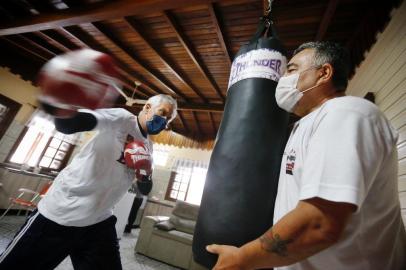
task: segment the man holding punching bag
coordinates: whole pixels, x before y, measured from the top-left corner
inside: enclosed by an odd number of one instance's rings
[[[344,96],[348,81],[348,65],[346,52],[338,44],[327,42],[309,42],[300,46],[287,66],[286,74],[280,80],[276,89],[276,101],[281,108],[302,117],[295,125],[285,148],[281,164],[278,190],[274,213],[274,225],[259,238],[240,247],[220,245],[207,245],[207,251],[220,255],[214,269],[256,269],[274,267],[278,269],[323,270],[328,269],[347,270],[384,269],[397,270],[406,269],[406,233],[401,217],[397,185],[397,133],[383,114],[374,104],[361,98]]]
[[[81,150],[67,167],[59,173],[50,189],[38,205],[38,210],[32,214],[5,250],[0,256],[0,269],[34,269],[41,270],[54,269],[61,261],[70,255],[74,269],[102,269],[111,270],[122,269],[115,226],[116,218],[112,214],[113,207],[127,191],[134,180],[139,181],[151,168],[152,143],[147,135],[160,133],[176,115],[177,103],[173,98],[167,95],[157,95],[148,99],[138,117],[123,109],[76,110],[80,107],[97,108],[101,102],[105,88],[111,86],[108,82],[108,74],[100,70],[100,63],[110,69],[112,64],[105,55],[90,50],[75,52],[54,58],[57,64],[48,73],[46,65],[42,74],[48,82],[39,82],[42,93],[40,100],[44,109],[55,117],[55,125],[57,130],[68,135],[77,132],[95,130],[96,134]],[[135,142],[124,147],[128,135],[132,136]],[[50,72],[54,75],[49,77]]]

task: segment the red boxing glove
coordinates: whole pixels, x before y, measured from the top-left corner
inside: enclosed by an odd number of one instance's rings
[[[118,87],[117,80],[118,75],[114,61],[109,55],[89,49],[81,49],[57,56],[52,59],[43,66],[38,77],[38,84],[41,90],[38,98],[40,102],[61,109],[74,112],[80,108],[94,109],[113,106],[113,105],[119,94],[115,87]]]
[[[134,169],[136,173],[137,180],[142,180],[143,176],[152,176],[152,156],[147,146],[141,141],[132,141],[125,146],[124,155],[125,162],[128,167]]]

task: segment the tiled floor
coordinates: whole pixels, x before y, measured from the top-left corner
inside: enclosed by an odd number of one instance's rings
[[[134,248],[136,241],[138,237],[139,229],[135,229],[131,234],[124,234],[123,238],[120,241],[120,251],[123,270],[170,270],[174,270],[179,268],[173,267],[158,261],[153,260],[149,258],[138,254],[134,254]],[[0,221],[0,255],[12,239],[15,233],[24,222],[25,217],[21,216],[7,216]],[[55,270],[73,270],[73,268],[70,260],[68,256]]]

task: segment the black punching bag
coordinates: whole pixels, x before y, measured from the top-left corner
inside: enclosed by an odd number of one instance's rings
[[[280,42],[275,36],[273,29],[266,31],[270,24],[266,18],[261,18],[260,24],[256,33],[249,43],[241,48],[235,58],[232,65],[226,104],[223,117],[212,154],[210,162],[193,240],[193,251],[195,262],[212,269],[217,260],[217,256],[207,252],[205,248],[207,244],[220,244],[240,246],[259,237],[272,226],[274,206],[277,190],[280,166],[287,135],[288,113],[279,108],[275,100],[275,91],[277,82],[286,69],[286,54]],[[273,34],[263,37],[265,32]]]

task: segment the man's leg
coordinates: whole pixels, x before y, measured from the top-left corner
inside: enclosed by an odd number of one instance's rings
[[[128,219],[128,223],[125,228],[124,232],[129,233],[130,233],[134,222],[137,216],[138,211],[143,202],[143,198],[141,198],[135,197],[130,212]]]
[[[53,269],[68,255],[69,247],[69,243],[65,240],[70,238],[67,235],[67,227],[59,225],[54,222],[49,220],[36,211],[26,220],[26,222],[17,233],[4,251],[0,256],[0,269],[35,269],[42,270]]]
[[[74,248],[70,254],[73,266],[75,270],[122,270],[119,248],[119,245],[115,228],[116,218],[117,217],[113,216],[106,220],[91,226],[84,227],[81,233],[77,237]]]

